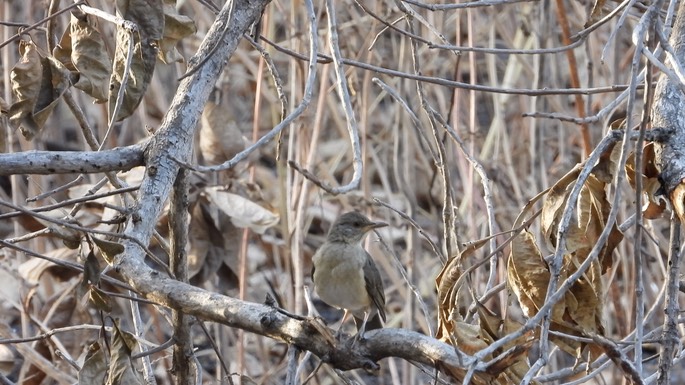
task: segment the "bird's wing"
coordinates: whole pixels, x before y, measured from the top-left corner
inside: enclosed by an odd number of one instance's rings
[[[366,252],[366,261],[363,268],[366,287],[367,291],[381,318],[384,322],[386,321],[385,306],[385,297],[382,279],[378,270],[370,255]]]

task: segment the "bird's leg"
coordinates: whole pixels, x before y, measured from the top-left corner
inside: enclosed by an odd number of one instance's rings
[[[364,314],[364,318],[361,326],[358,331],[358,332],[354,338],[353,345],[354,346],[358,340],[363,339],[363,335],[365,331],[366,324],[368,320],[370,313],[371,312],[365,311]]]
[[[345,309],[344,312],[344,314],[341,321],[335,336],[338,340],[342,333],[342,328],[344,324],[344,323],[349,315],[349,313],[347,309]]]

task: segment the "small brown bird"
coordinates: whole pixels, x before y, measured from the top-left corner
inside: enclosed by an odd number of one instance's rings
[[[377,329],[382,327],[379,317],[386,322],[384,289],[379,271],[368,252],[362,247],[361,243],[367,232],[373,229],[388,225],[382,222],[373,222],[363,215],[357,212],[348,212],[338,217],[329,232],[325,243],[318,249],[313,258],[312,277],[316,291],[321,299],[328,305],[346,310],[341,325],[351,311],[358,329],[358,336],[362,336],[365,330]]]

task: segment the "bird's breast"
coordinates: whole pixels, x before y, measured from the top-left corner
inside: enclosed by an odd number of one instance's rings
[[[317,251],[313,259],[315,269],[313,278],[315,289],[322,300],[331,306],[346,309],[353,311],[365,309],[370,305],[370,299],[366,287],[366,282],[363,275],[363,268],[365,261],[366,253],[361,247],[347,244],[335,244],[330,247],[326,245]]]

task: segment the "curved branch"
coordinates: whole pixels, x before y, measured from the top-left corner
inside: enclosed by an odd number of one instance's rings
[[[180,282],[157,273],[140,260],[131,258],[130,261],[117,266],[123,274],[132,268],[137,270],[136,282],[130,282],[151,301],[203,319],[216,322],[298,346],[315,354],[324,361],[339,369],[346,370],[361,368],[373,371],[377,366],[374,361],[393,356],[432,366],[437,365],[448,367],[462,368],[473,362],[473,358],[460,352],[448,344],[420,333],[403,329],[381,329],[366,332],[364,339],[357,342],[352,349],[349,343],[339,343],[335,346],[331,346],[327,339],[310,319],[301,320],[293,318],[273,307],[241,300],[215,293]]]

